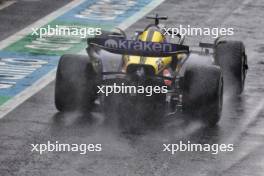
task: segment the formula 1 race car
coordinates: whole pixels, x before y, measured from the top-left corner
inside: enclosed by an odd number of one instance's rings
[[[218,38],[213,44],[207,43],[199,43],[200,50],[190,50],[188,45],[184,45],[184,36],[177,34],[178,38],[174,43],[170,42],[171,37],[164,34],[163,28],[159,21],[168,19],[157,15],[146,17],[149,19],[154,19],[155,23],[147,26],[144,30],[135,32],[134,36],[130,38],[127,37],[125,32],[120,29],[113,32],[103,32],[102,35],[88,38],[87,56],[75,55],[63,55],[59,62],[56,78],[55,93],[55,102],[56,106],[59,111],[67,111],[75,109],[86,110],[91,110],[95,101],[107,111],[106,109],[122,114],[122,118],[126,119],[125,116],[132,115],[129,119],[133,119],[126,123],[136,123],[137,118],[151,118],[176,114],[178,112],[187,113],[202,120],[207,125],[213,126],[218,122],[221,116],[223,100],[223,91],[227,91],[234,96],[242,93],[245,81],[247,66],[247,58],[244,45],[241,41],[222,41]],[[120,91],[130,86],[134,91]],[[167,31],[166,34],[172,34],[173,31]],[[114,89],[118,89],[118,93],[113,93]],[[139,87],[141,91],[133,89]],[[119,88],[110,88],[110,86],[114,86]],[[150,90],[155,93],[148,94]],[[166,89],[162,92],[164,85]],[[161,91],[156,91],[161,87]]]

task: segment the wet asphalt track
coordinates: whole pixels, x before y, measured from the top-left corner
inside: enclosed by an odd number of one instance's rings
[[[132,134],[122,133],[116,122],[105,123],[103,114],[95,112],[88,114],[82,114],[75,112],[64,114],[57,113],[54,104],[54,83],[50,84],[6,116],[0,120],[0,175],[57,175],[77,176],[81,175],[102,176],[132,175],[157,176],[163,175],[174,176],[214,176],[218,175],[231,176],[264,176],[264,170],[264,73],[264,35],[263,31],[264,23],[264,8],[262,0],[227,0],[222,2],[214,0],[197,0],[178,1],[170,0],[165,2],[155,10],[170,17],[168,24],[175,23],[206,26],[227,26],[236,28],[233,38],[243,40],[246,46],[250,69],[247,77],[245,90],[242,96],[235,100],[229,100],[228,94],[225,95],[224,109],[221,121],[217,127],[210,129],[204,129],[198,122],[187,122],[183,119],[179,118],[167,120],[151,128],[147,127],[139,134]],[[30,143],[47,143],[48,140],[64,143],[101,143],[104,151],[97,153],[89,153],[83,156],[76,153],[59,153],[55,152],[42,155],[30,152]],[[223,152],[215,155],[205,152],[179,152],[173,155],[163,152],[162,143],[178,143],[180,140],[189,140],[193,143],[233,143],[235,147],[232,153]],[[128,31],[138,29],[145,25],[146,20],[141,20],[134,25]],[[5,22],[6,18],[1,19],[1,23],[5,23],[11,28],[13,24]],[[10,34],[1,28],[1,33],[6,36]],[[198,40],[190,39],[188,43],[193,44]],[[4,10],[11,10],[12,6]],[[54,1],[45,1],[50,3]]]

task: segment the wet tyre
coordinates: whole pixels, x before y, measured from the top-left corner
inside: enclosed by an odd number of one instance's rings
[[[244,88],[245,80],[248,67],[247,64],[247,57],[245,53],[245,47],[243,43],[239,41],[221,41],[217,44],[215,52],[216,53],[215,58],[216,64],[220,66],[222,68],[224,81],[225,85],[224,90],[231,93],[231,95],[237,95],[242,93]]]
[[[223,79],[220,67],[218,66],[188,66],[185,73],[184,78],[183,107],[184,111],[193,117],[201,119],[207,126],[215,126],[220,119],[222,111],[223,97]]]
[[[60,111],[83,110],[87,110],[91,109],[96,98],[96,91],[97,79],[96,74],[93,69],[92,64],[91,64],[88,56],[74,55],[63,55],[60,60],[58,65],[56,77],[55,88],[55,102],[56,108]]]

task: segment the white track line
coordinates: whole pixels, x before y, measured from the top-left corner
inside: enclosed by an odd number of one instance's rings
[[[5,103],[4,104],[0,106],[0,119],[2,118],[11,111],[30,97],[46,86],[48,84],[55,78],[55,73],[56,69],[54,69],[37,81],[31,86],[27,88],[17,95],[13,97]],[[53,12],[22,30],[5,39],[0,42],[0,49],[2,49],[17,41],[21,39],[32,32],[32,28],[39,28],[70,10],[84,2],[86,0],[76,0],[72,2]]]
[[[55,76],[56,70],[54,69],[37,81],[31,86],[28,87],[23,91],[12,98],[6,103],[0,107],[0,119],[4,117],[6,114],[10,112],[16,107],[25,101],[25,100],[29,98],[43,88],[52,81],[49,80],[54,80]]]
[[[8,7],[9,6],[15,3],[17,1],[5,1],[7,2],[2,2],[4,3],[0,5],[0,10],[1,10]]]
[[[33,28],[39,28],[55,19],[70,10],[84,2],[86,0],[75,0],[70,3],[55,11],[46,16],[32,24],[28,26],[22,30],[5,39],[0,42],[0,49],[2,49],[17,41],[21,39],[27,35],[33,32],[32,29]]]
[[[56,69],[54,69],[41,78],[31,86],[27,88],[17,95],[13,97],[1,106],[0,107],[0,119],[2,118],[14,109],[43,88],[55,79]],[[43,18],[39,20],[31,25],[0,42],[0,49],[2,49],[17,41],[32,32],[32,28],[38,28],[46,24],[56,18],[84,2],[86,0],[75,0],[54,12]],[[143,8],[138,12],[132,16],[128,18],[125,22],[121,23],[118,27],[124,29],[128,28],[130,26],[148,13],[155,8],[165,0],[154,0],[148,5]],[[85,53],[85,51],[80,51],[81,54]]]

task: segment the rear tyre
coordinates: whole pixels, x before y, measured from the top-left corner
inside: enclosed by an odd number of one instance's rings
[[[223,98],[223,79],[222,75],[221,70],[218,66],[188,66],[185,73],[184,78],[183,106],[185,112],[186,112],[193,117],[197,117],[203,121],[206,125],[211,126],[215,126],[220,119],[222,110]]]
[[[56,107],[59,111],[82,110],[87,110],[91,109],[96,98],[96,93],[97,77],[90,62],[89,57],[85,56],[77,55],[63,55],[60,60],[58,66],[56,77],[55,88],[55,103]]]
[[[222,68],[225,85],[224,90],[230,92],[232,96],[233,95],[237,95],[242,93],[244,88],[245,81],[247,69],[248,69],[247,62],[247,57],[245,53],[245,47],[243,43],[239,41],[221,41],[217,44],[216,49],[216,64],[220,66]]]

